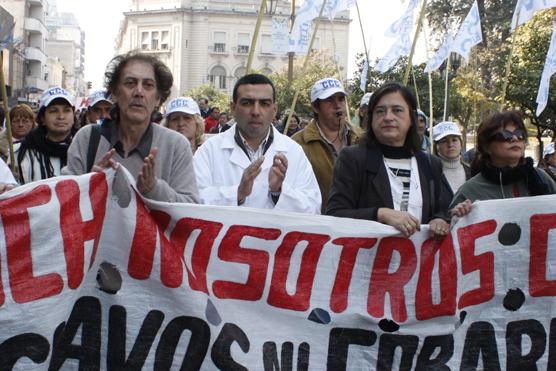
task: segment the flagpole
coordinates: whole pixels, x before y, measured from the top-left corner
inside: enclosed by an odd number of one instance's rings
[[[364,30],[362,23],[359,6],[358,5],[358,1],[356,0],[355,3],[361,32],[365,51],[365,55],[368,67],[369,65],[370,67],[370,61],[368,49],[366,42],[366,40]],[[370,68],[368,68],[367,71],[367,80],[370,76]],[[363,92],[364,94],[366,91],[366,86]]]
[[[427,0],[423,0],[423,2],[420,11],[419,18],[414,36],[413,43],[412,41],[412,46],[408,61],[408,65],[406,69],[403,81],[403,85],[408,85],[407,84],[409,77],[410,70],[412,66],[412,61],[416,45],[417,40],[420,33],[421,25],[425,14],[425,10],[427,2]]]
[[[321,18],[327,2],[327,0],[323,0],[323,3],[320,10],[310,42],[308,49],[307,55],[305,56],[304,61],[302,68],[301,75],[305,74],[311,52],[315,39],[320,23]],[[296,87],[293,99],[288,117],[283,132],[287,133],[294,111],[295,107],[299,94],[299,89],[300,88]]]
[[[499,111],[502,111],[505,105],[506,93],[509,81],[511,71],[512,59],[514,52],[516,33],[518,33],[520,12],[521,9],[520,6],[517,10],[516,28],[514,30],[512,35],[510,51],[506,65],[505,77],[503,82],[500,105],[499,106]],[[517,5],[519,6],[519,0]]]
[[[7,93],[3,68],[3,51],[0,50],[0,83],[1,93],[5,114],[6,130],[9,149],[9,153],[10,163],[13,174],[16,174],[15,159],[13,144],[11,125],[8,102]]]
[[[340,70],[338,61],[336,59],[336,49],[335,32],[333,19],[330,19],[332,35],[333,47],[333,57],[337,72],[338,76],[338,80],[344,85],[344,82],[341,75],[341,71]],[[345,102],[346,110],[347,120],[351,125],[351,118],[349,104],[348,100],[346,98]]]
[[[266,7],[267,0],[262,0],[261,3],[253,36],[249,52],[247,65],[246,70],[246,74],[252,73],[251,72],[253,59],[256,46],[260,28]]]
[[[430,125],[429,136],[430,142],[433,143],[433,139],[432,130],[434,118],[433,117],[433,98],[432,77],[432,73],[429,69],[428,73],[428,77],[429,99],[429,121]],[[430,52],[427,35],[426,28],[423,26],[424,39],[427,56],[428,59]],[[433,154],[434,145],[431,145],[430,150]]]
[[[411,73],[412,73],[413,83],[415,91],[415,94],[417,102],[417,108],[420,109],[421,109],[420,104],[420,99],[418,90],[417,85],[415,74],[415,72],[414,68],[412,68]]]
[[[447,111],[448,99],[449,91],[448,93],[449,85],[449,76],[451,65],[451,54],[453,53],[449,52],[447,60],[446,65],[445,75],[445,87],[444,106],[443,117],[443,121],[447,121]]]
[[[288,82],[290,86],[291,86],[293,79],[293,71],[295,52],[288,52]],[[290,32],[291,34],[295,21],[295,5],[296,1],[295,0],[291,0],[291,4],[290,25]]]

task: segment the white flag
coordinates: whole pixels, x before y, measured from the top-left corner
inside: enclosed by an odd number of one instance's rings
[[[272,30],[273,30],[271,38],[272,46],[272,54],[283,55],[288,53],[289,44],[288,17],[274,16],[272,18]]]
[[[464,58],[466,63],[469,57],[469,54],[472,47],[482,42],[482,37],[480,17],[477,2],[475,1],[468,14],[461,25],[459,30],[452,43],[451,51],[459,54]]]
[[[389,28],[385,31],[385,36],[390,37],[397,37],[403,34],[410,32],[413,26],[413,20],[414,12],[418,5],[419,0],[411,0],[409,3],[407,8],[403,15],[398,20],[391,24]]]
[[[297,13],[295,20],[289,39],[289,51],[300,54],[306,54],[308,51],[309,42],[311,37],[312,25],[312,20],[318,16],[324,0],[305,0],[303,4]]]
[[[554,24],[552,36],[550,46],[547,54],[536,101],[538,104],[536,112],[537,118],[543,112],[546,107],[549,95],[549,89],[550,79],[552,75],[556,72],[556,24]]]
[[[511,26],[512,33],[515,29],[515,28],[529,21],[534,15],[538,11],[554,7],[556,7],[556,0],[518,0],[513,16]]]
[[[425,73],[431,72],[437,70],[448,57],[450,53],[450,49],[452,45],[453,39],[452,35],[448,34],[443,44],[437,51],[434,56],[430,59],[424,71]]]
[[[327,0],[324,12],[328,17],[328,18],[332,20],[335,18],[336,14],[340,12],[348,9],[354,6],[355,4],[355,0]],[[322,7],[322,2],[321,5]]]
[[[386,55],[382,57],[375,67],[375,70],[379,71],[380,73],[384,73],[390,69],[396,64],[400,57],[405,56],[409,54],[411,50],[411,39],[409,35],[402,35],[390,49]]]
[[[363,69],[361,73],[360,80],[360,89],[364,92],[366,92],[366,87],[368,71],[369,66],[368,61],[366,58],[365,61]]]

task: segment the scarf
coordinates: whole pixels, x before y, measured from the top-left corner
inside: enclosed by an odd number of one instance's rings
[[[526,181],[527,188],[532,196],[549,194],[549,188],[538,173],[533,164],[533,158],[528,157],[523,159],[519,165],[515,167],[509,167],[499,168],[487,163],[480,163],[479,172],[489,181],[496,184],[500,184],[500,182],[504,185],[515,183],[523,179]]]
[[[60,142],[54,142],[46,138],[47,130],[45,126],[41,125],[30,132],[21,143],[17,158],[17,163],[22,184],[34,180],[34,168],[33,163],[35,158],[39,162],[41,174],[41,179],[46,179],[54,176],[54,170],[49,158],[60,158],[61,165],[65,167],[67,160],[67,151],[71,142],[72,136],[71,134]],[[24,180],[21,165],[27,151],[30,151],[29,156],[32,174],[30,179]]]

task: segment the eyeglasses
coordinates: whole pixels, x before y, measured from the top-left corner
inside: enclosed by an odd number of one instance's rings
[[[491,141],[502,142],[510,142],[513,140],[514,136],[516,137],[518,141],[524,140],[525,138],[525,133],[523,130],[519,129],[516,130],[512,132],[513,131],[505,130],[504,128],[504,130],[495,134],[491,137]]]

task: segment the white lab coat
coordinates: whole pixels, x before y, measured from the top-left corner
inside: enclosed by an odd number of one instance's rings
[[[320,214],[321,204],[321,196],[318,184],[311,165],[300,145],[273,128],[274,140],[266,152],[261,172],[255,180],[252,192],[241,206],[299,212],[313,214]],[[194,164],[199,192],[204,204],[227,206],[237,206],[237,191],[243,172],[251,163],[244,151],[235,143],[234,136],[236,129],[234,125],[227,131],[211,137],[199,147],[194,156]],[[288,165],[278,202],[274,204],[269,193],[269,172],[276,153],[283,153],[287,157]]]

